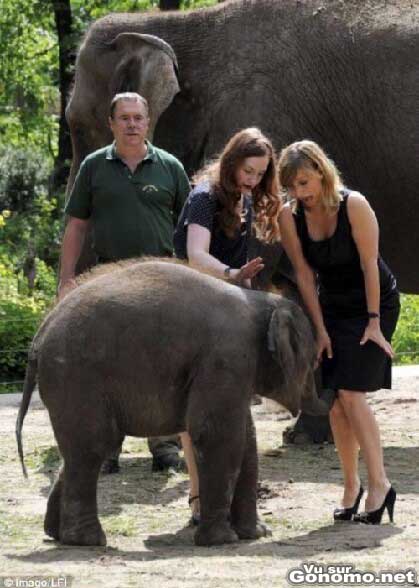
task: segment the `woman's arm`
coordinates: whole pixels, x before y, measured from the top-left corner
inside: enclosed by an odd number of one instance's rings
[[[210,271],[215,275],[221,277],[229,277],[233,281],[250,287],[249,280],[255,276],[263,267],[262,258],[259,257],[252,260],[239,269],[231,269],[228,276],[226,275],[225,270],[229,267],[217,259],[209,253],[211,234],[209,230],[202,226],[197,224],[189,224],[187,232],[187,255],[190,265]]]
[[[289,205],[285,205],[282,209],[279,218],[279,222],[282,244],[293,266],[295,272],[297,284],[307,310],[314,324],[317,336],[318,357],[319,361],[324,350],[330,359],[332,356],[332,352],[331,343],[324,324],[321,308],[319,303],[314,273],[305,259],[297,232],[294,219]]]
[[[360,193],[352,192],[348,199],[348,215],[350,222],[353,236],[360,258],[361,268],[364,274],[365,292],[367,302],[368,312],[380,314],[380,285],[378,263],[378,249],[379,233],[378,224],[374,212],[368,202]],[[395,356],[390,343],[386,341],[381,331],[379,316],[376,318],[370,318],[360,343],[362,345],[371,340],[380,346],[391,357]]]

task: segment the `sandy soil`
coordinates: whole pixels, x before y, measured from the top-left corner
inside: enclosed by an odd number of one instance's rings
[[[13,435],[17,408],[0,399],[0,575],[16,576],[65,575],[73,578],[72,586],[169,588],[180,587],[225,588],[262,586],[267,588],[287,586],[287,571],[306,562],[315,562],[320,565],[351,565],[360,571],[378,572],[384,570],[413,568],[419,571],[419,436],[419,369],[397,368],[393,390],[369,395],[381,427],[388,474],[398,492],[394,523],[371,527],[349,523],[332,524],[332,510],[339,503],[341,477],[336,452],[332,445],[302,447],[282,445],[282,432],[291,422],[285,412],[272,413],[270,405],[253,407],[257,425],[260,460],[260,516],[272,529],[272,536],[262,540],[214,548],[198,548],[193,545],[193,530],[188,527],[187,476],[182,473],[171,476],[150,473],[151,460],[143,440],[131,438],[125,440],[121,475],[101,476],[98,490],[100,518],[108,539],[107,548],[73,548],[60,546],[43,535],[43,520],[48,492],[58,467],[58,456],[47,413],[39,401],[32,404],[24,425],[24,447],[30,480],[23,479]]]

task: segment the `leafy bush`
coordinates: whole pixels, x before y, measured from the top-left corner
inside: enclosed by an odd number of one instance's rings
[[[396,354],[395,364],[419,364],[419,296],[409,295],[401,295],[401,312],[397,327],[392,342]]]
[[[59,242],[62,215],[60,211],[61,204],[57,199],[48,197],[48,184],[51,168],[40,153],[22,149],[20,150],[4,150],[0,155],[0,255],[7,256],[16,269],[23,269],[27,275],[29,271],[28,265],[33,265],[35,257],[43,259],[50,265],[56,265],[58,261]]]
[[[46,194],[48,185],[48,178],[50,171],[50,167],[46,160],[45,156],[38,152],[28,151],[24,149],[9,148],[4,150],[0,155],[0,210],[6,209],[15,212],[21,213],[31,209],[37,195],[42,194]]]
[[[28,291],[26,281],[21,271],[17,276],[11,267],[0,258],[0,386],[0,392],[10,391],[15,388],[5,382],[13,382],[23,380],[26,364],[28,347],[46,311],[53,299],[53,293],[55,289],[55,278],[52,271],[44,263],[40,262],[37,287],[43,290],[34,290],[34,295],[28,295]],[[16,387],[21,390],[21,385]]]

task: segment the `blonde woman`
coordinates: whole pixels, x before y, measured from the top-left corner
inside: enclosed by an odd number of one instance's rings
[[[240,286],[250,287],[251,280],[263,267],[262,258],[248,259],[249,238],[253,229],[260,239],[271,242],[279,239],[278,216],[281,204],[276,167],[277,160],[271,143],[258,128],[247,128],[236,133],[228,142],[219,157],[195,176],[194,181],[195,187],[189,196],[180,215],[174,237],[176,256],[187,259],[191,265],[207,270]],[[192,443],[188,433],[182,433],[181,438],[190,479],[190,494],[189,501],[192,511],[192,524],[199,524],[199,481]]]
[[[323,386],[336,390],[336,397],[330,414],[331,426],[343,470],[344,486],[342,506],[334,511],[334,520],[353,520],[369,524],[379,524],[386,508],[392,521],[396,494],[386,475],[378,425],[364,392],[391,387],[391,360],[393,353],[390,341],[397,322],[399,311],[399,296],[393,275],[380,256],[378,250],[378,225],[374,212],[363,195],[345,188],[334,164],[316,143],[305,140],[291,144],[282,151],[279,162],[279,181],[289,200],[280,213],[280,228],[283,245],[293,265],[299,289],[316,328],[318,347],[318,357],[322,364]],[[358,472],[359,447],[364,458],[368,474],[368,492],[363,513],[357,514],[363,491]]]

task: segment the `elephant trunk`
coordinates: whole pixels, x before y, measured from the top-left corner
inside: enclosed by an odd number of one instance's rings
[[[318,397],[314,376],[311,370],[307,378],[306,384],[301,399],[301,409],[304,413],[315,416],[324,416],[328,415],[330,408],[330,404],[322,399]]]

